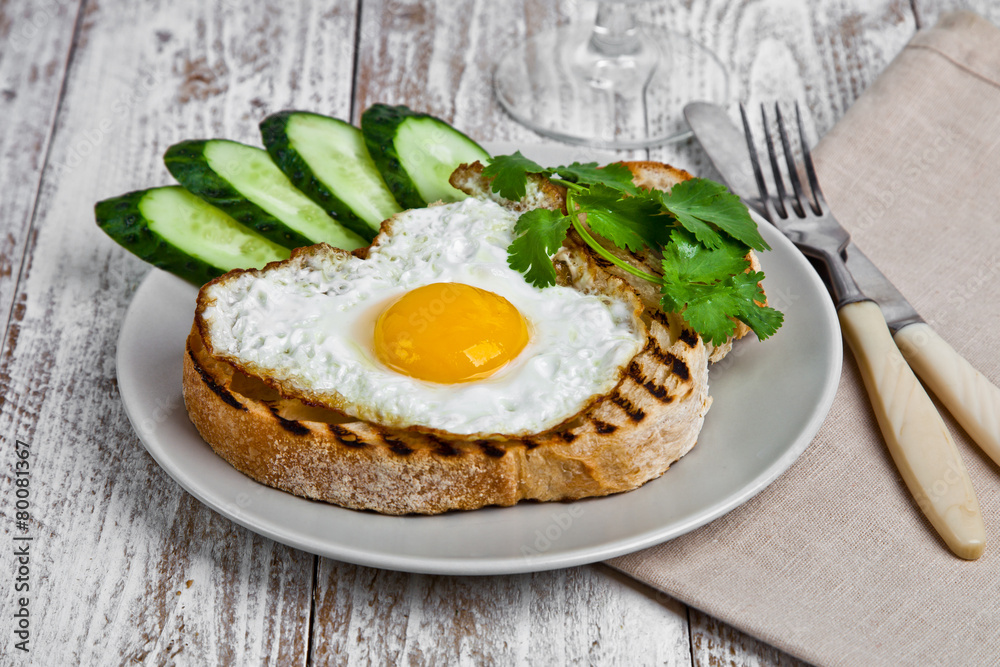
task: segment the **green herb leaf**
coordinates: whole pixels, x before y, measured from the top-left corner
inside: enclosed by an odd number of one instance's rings
[[[491,190],[512,201],[520,200],[526,195],[527,175],[531,173],[543,174],[547,171],[535,162],[525,157],[518,151],[512,155],[495,157],[490,164],[483,169],[483,176],[493,178]]]
[[[617,190],[602,184],[593,184],[586,193],[572,195],[572,201],[580,206],[580,211],[585,212],[587,225],[595,232],[613,242],[617,246],[635,253],[647,247],[656,248],[669,241],[673,221],[667,216],[662,214],[662,207],[655,198],[648,196],[624,196]]]
[[[529,174],[539,174],[567,187],[567,205],[572,215],[539,208],[521,215],[515,229],[516,237],[508,248],[508,264],[525,275],[528,282],[541,288],[556,283],[556,274],[550,258],[562,245],[571,223],[584,241],[603,257],[627,271],[661,286],[661,305],[665,310],[681,313],[688,324],[708,342],[722,344],[734,334],[737,320],[745,323],[762,339],[772,335],[781,325],[784,316],[773,308],[757,305],[765,300],[759,284],[764,274],[749,271],[748,249],[769,250],[745,206],[721,184],[700,178],[675,184],[669,193],[634,187],[630,170],[620,163],[598,168],[597,163],[578,163],[547,170],[519,153],[497,157],[482,173],[492,181],[491,190],[512,201],[524,198]],[[663,250],[662,278],[623,263],[593,238],[588,229],[632,253],[646,249]],[[575,216],[585,212],[587,225],[582,225]]]
[[[674,185],[669,193],[659,193],[662,204],[684,228],[691,232],[703,244],[711,248],[721,247],[724,241],[718,229],[749,247],[761,251],[771,249],[760,235],[745,205],[723,185],[706,179],[695,178]]]
[[[784,318],[783,313],[769,306],[761,306],[754,304],[739,314],[737,318],[746,324],[757,336],[759,340],[763,340],[774,334],[782,325]],[[754,289],[754,294],[750,299],[754,302],[764,302],[766,297],[759,284],[764,278],[764,274],[760,272],[746,274],[747,285],[746,290]]]
[[[537,287],[546,287],[556,283],[556,275],[550,257],[555,254],[562,245],[571,222],[569,217],[560,212],[546,209],[533,209],[520,216],[515,227],[516,237],[508,248],[508,264],[514,269],[524,274],[528,282]]]
[[[764,301],[765,297],[758,283],[763,279],[763,273],[746,271],[751,267],[749,261],[745,259],[746,249],[737,243],[726,243],[716,249],[710,249],[700,244],[692,233],[677,229],[672,235],[672,242],[665,248],[662,263],[663,277],[661,305],[667,310],[681,313],[686,322],[708,342],[721,345],[734,333],[736,325],[734,318],[746,323],[761,340],[772,335],[781,324],[783,317],[779,311],[755,303]]]
[[[594,162],[582,164],[574,161],[571,165],[556,167],[553,171],[562,179],[583,185],[595,185],[600,184],[632,194],[639,192],[632,182],[632,173],[626,166],[620,163],[615,163],[600,167]]]
[[[669,277],[676,282],[697,283],[711,283],[724,276],[744,272],[751,266],[746,257],[747,249],[739,244],[723,242],[717,249],[709,249],[697,241],[696,236],[689,232],[681,229],[676,229],[670,236],[670,242],[664,252],[664,262],[671,258],[669,271],[663,275],[665,279]]]

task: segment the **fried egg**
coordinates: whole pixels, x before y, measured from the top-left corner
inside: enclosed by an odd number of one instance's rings
[[[202,331],[214,354],[253,374],[270,379],[287,394],[311,402],[332,406],[352,417],[395,428],[415,427],[465,436],[521,436],[548,430],[580,412],[597,396],[610,392],[621,378],[624,366],[641,350],[645,335],[633,301],[606,295],[586,294],[567,286],[534,287],[506,261],[518,216],[493,202],[470,198],[456,203],[406,211],[389,220],[365,259],[321,245],[261,271],[231,275],[205,287],[199,308]]]

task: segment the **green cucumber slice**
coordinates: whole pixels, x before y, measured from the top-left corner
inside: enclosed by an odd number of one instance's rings
[[[178,186],[170,186],[138,191],[98,202],[95,207],[97,223],[112,239],[137,256],[196,285],[200,285],[235,268],[260,268],[269,262],[289,258],[290,251],[241,225],[222,211],[208,204],[195,195]]]
[[[236,220],[274,242],[289,248],[294,248],[324,242],[339,248],[351,250],[367,245],[366,241],[331,218],[324,210],[294,187],[282,171],[273,163],[265,150],[228,140],[213,139],[181,142],[170,147],[163,156],[167,168],[186,189],[227,213]]]
[[[288,177],[291,182],[342,224],[367,240],[371,240],[378,231],[382,221],[402,211],[368,153],[361,131],[344,121],[308,112],[284,111],[266,117],[260,126],[264,144],[275,163]]]
[[[415,112],[405,106],[375,104],[364,112],[361,119],[361,125],[368,151],[397,200],[405,207],[418,208],[437,201],[452,202],[464,199],[467,195],[449,184],[449,177],[460,164],[478,161],[487,164],[491,156],[473,140],[444,121],[427,114]]]

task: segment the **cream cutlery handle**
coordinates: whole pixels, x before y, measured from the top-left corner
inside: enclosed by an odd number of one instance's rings
[[[921,509],[952,551],[961,558],[973,560],[981,555],[985,547],[985,531],[976,495],[956,446],[934,405],[905,361],[890,334],[880,309],[873,301],[861,301],[840,308],[839,317],[846,338],[859,364],[864,382],[889,451],[900,473]]]
[[[916,373],[947,408],[966,431],[991,459],[1000,465],[1000,390],[958,353],[926,323],[916,323],[905,327],[897,332],[894,338],[904,357]]]

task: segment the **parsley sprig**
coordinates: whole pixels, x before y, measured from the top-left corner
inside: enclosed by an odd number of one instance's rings
[[[510,201],[525,197],[529,174],[539,174],[566,188],[566,212],[537,208],[520,215],[515,228],[515,237],[508,250],[508,263],[536,287],[555,285],[556,275],[551,258],[562,245],[570,227],[598,254],[631,274],[660,285],[661,306],[667,311],[680,313],[688,325],[708,342],[721,345],[734,333],[737,319],[750,327],[760,340],[769,337],[782,325],[783,313],[761,304],[765,297],[759,285],[764,273],[752,271],[746,256],[749,250],[770,250],[743,203],[720,183],[698,178],[675,184],[669,192],[641,189],[633,184],[631,171],[621,163],[598,167],[596,162],[546,168],[518,153],[495,157],[482,174],[492,179],[491,189]],[[649,248],[662,252],[661,275],[645,272],[615,256],[602,245],[595,235],[633,253]]]

